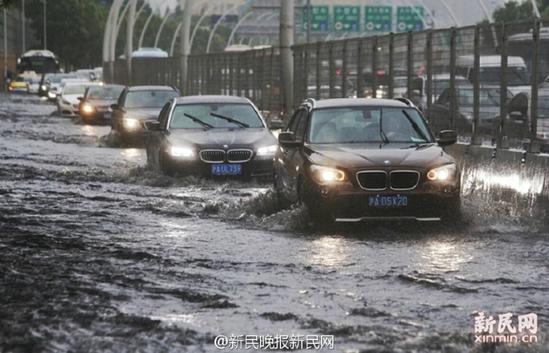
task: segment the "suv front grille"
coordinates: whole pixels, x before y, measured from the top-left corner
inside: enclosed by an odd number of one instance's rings
[[[409,171],[405,170],[395,171],[390,172],[390,185],[391,189],[396,190],[410,190],[415,189],[419,181],[420,173],[416,171],[410,170]]]
[[[200,154],[200,158],[203,162],[210,163],[221,163],[225,161],[225,151],[221,150],[201,150],[199,156]]]
[[[251,150],[245,149],[237,149],[233,150],[229,150],[227,153],[227,158],[228,162],[237,163],[241,163],[249,161],[252,157],[253,152]]]
[[[357,180],[361,188],[368,190],[379,191],[387,189],[387,173],[384,171],[362,171],[357,173]]]

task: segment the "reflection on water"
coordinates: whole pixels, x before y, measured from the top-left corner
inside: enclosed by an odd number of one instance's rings
[[[99,131],[97,128],[97,127],[90,125],[82,125],[81,128],[83,134],[87,136],[97,136],[99,135]]]
[[[510,173],[506,174],[498,173],[490,170],[480,169],[470,172],[470,178],[466,178],[465,187],[474,187],[479,186],[487,191],[490,191],[494,188],[500,188],[514,190],[523,195],[540,195],[543,191],[545,176],[542,174],[538,174],[533,172],[529,173],[527,177],[518,173]]]
[[[348,242],[343,239],[343,238],[331,236],[323,236],[323,237],[316,239],[307,245],[311,248],[306,250],[304,256],[306,256],[305,262],[314,265],[318,265],[330,267],[334,267],[342,265],[348,257],[349,253]]]
[[[447,241],[434,240],[428,242],[419,250],[420,252],[419,266],[426,271],[430,272],[439,273],[453,272],[458,271],[463,264],[471,261],[473,257],[468,250],[463,244],[458,244]]]
[[[121,151],[121,155],[126,159],[135,159],[141,156],[143,152],[141,149],[135,148],[126,148]]]

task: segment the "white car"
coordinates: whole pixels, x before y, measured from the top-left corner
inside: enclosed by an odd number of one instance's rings
[[[75,116],[79,114],[79,107],[80,101],[78,98],[83,96],[85,92],[86,88],[95,84],[88,81],[71,81],[69,82],[64,82],[61,92],[57,101],[57,105],[59,114],[65,116]]]

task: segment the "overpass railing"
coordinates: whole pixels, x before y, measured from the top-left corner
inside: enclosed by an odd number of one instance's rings
[[[293,46],[294,60],[294,104],[298,104],[307,97],[320,99],[341,97],[408,98],[423,111],[435,130],[456,129],[464,142],[493,145],[499,148],[516,148],[536,152],[549,146],[549,83],[544,83],[549,71],[549,31],[540,20],[522,22],[490,24],[486,23],[466,27],[431,30],[346,39],[297,45]],[[280,115],[284,99],[279,48],[266,48],[250,51],[191,55],[189,59],[189,79],[184,83],[189,94],[213,94],[248,96],[264,111]],[[160,59],[133,59],[131,84],[167,84],[181,87],[178,58]],[[125,62],[121,59],[115,63],[114,82],[128,84]]]

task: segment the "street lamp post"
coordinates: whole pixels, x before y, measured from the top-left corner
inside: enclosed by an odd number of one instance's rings
[[[43,0],[43,31],[44,49],[47,49],[47,25],[46,27],[47,21],[47,0]]]

